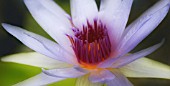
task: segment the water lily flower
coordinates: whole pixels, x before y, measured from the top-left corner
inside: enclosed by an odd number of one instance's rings
[[[101,4],[99,9],[97,8],[95,0],[70,0],[71,4],[71,16],[64,11],[52,0],[24,0],[25,3],[32,15],[35,19],[40,25],[56,42],[50,40],[34,33],[30,32],[18,27],[3,23],[2,25],[5,29],[8,32],[17,38],[23,43],[27,46],[37,52],[23,53],[6,57],[2,59],[2,61],[11,62],[15,62],[35,66],[42,67],[42,73],[39,74],[29,79],[15,85],[24,86],[34,86],[45,85],[62,80],[69,78],[78,78],[75,86],[102,86],[104,83],[108,86],[133,86],[126,77],[140,77],[163,78],[170,79],[170,67],[160,63],[143,57],[151,53],[157,49],[161,46],[163,42],[160,43],[135,53],[129,53],[132,49],[136,47],[143,39],[155,29],[164,18],[168,12],[170,5],[170,0],[160,0],[152,7],[132,23],[126,27],[133,0],[101,0]]]

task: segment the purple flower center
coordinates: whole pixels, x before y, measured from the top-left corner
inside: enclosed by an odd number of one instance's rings
[[[94,20],[93,24],[90,24],[87,20],[87,25],[82,27],[84,28],[81,30],[77,28],[75,28],[73,29],[74,35],[74,37],[68,36],[72,44],[72,47],[74,51],[78,61],[81,65],[86,66],[88,65],[89,66],[95,65],[109,58],[109,56],[111,52],[111,45],[109,37],[107,30],[107,28],[103,23],[96,20]]]

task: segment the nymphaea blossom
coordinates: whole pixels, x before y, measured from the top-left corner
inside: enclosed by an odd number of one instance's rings
[[[170,79],[170,67],[160,63],[143,57],[151,53],[157,49],[161,46],[163,42],[160,43],[143,50],[130,54],[129,52],[135,47],[149,34],[155,29],[164,18],[168,12],[170,5],[170,0],[161,0],[159,1],[136,20],[126,27],[133,0],[101,0],[101,4],[99,9],[97,8],[95,0],[70,0],[71,4],[71,16],[64,11],[52,0],[24,0],[25,3],[32,15],[35,19],[40,25],[56,42],[54,42],[41,36],[25,30],[18,27],[7,24],[2,24],[5,30],[17,38],[23,43],[27,46],[36,51],[37,52],[23,53],[6,57],[2,59],[2,61],[15,62],[35,66],[43,68],[41,73],[29,79],[15,85],[24,86],[34,86],[45,85],[62,80],[69,78],[78,78],[75,86],[102,86],[104,83],[108,86],[132,86],[132,85],[125,76],[130,77],[142,77],[159,78],[163,78]]]

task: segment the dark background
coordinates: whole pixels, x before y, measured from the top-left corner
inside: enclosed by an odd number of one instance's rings
[[[33,32],[40,34],[44,36],[49,37],[40,27],[33,19],[24,4],[22,0],[0,0],[0,23],[4,22],[7,23],[18,26],[23,27]],[[156,60],[165,64],[170,65],[170,11],[168,14],[161,24],[141,43],[131,52],[134,52],[143,49],[152,45],[160,42],[163,38],[166,40],[163,46],[153,53],[147,56],[149,58]],[[25,79],[40,72],[40,69],[33,67],[22,65],[21,65],[14,63],[6,63],[0,62],[0,85],[3,86],[9,86]],[[9,34],[0,26],[0,57],[7,56],[5,55],[13,54],[19,52],[21,52],[32,51],[26,47],[15,38],[13,37]],[[159,0],[134,0],[128,24],[130,23],[142,14],[142,13],[156,2]],[[132,83],[136,86],[170,86],[170,80],[158,79],[135,79],[131,78]],[[55,0],[59,5],[69,13],[70,13],[69,6],[69,0]],[[98,4],[100,0],[97,0]],[[31,70],[35,70],[36,71],[31,71]]]

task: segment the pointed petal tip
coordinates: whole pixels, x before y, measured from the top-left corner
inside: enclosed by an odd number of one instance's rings
[[[6,31],[10,33],[11,31],[10,30],[11,28],[16,29],[12,27],[17,27],[10,24],[4,23],[3,23],[1,24]]]
[[[13,55],[7,55],[7,56],[4,56],[2,58],[0,58],[0,61],[2,61],[2,62],[13,62],[14,61],[14,59],[17,54],[13,54]],[[14,57],[14,58],[11,58],[11,57]],[[20,55],[18,54],[18,55]],[[17,60],[17,59],[16,60]],[[19,59],[18,60],[19,60]]]
[[[2,27],[3,26],[7,23],[1,23]]]
[[[3,58],[1,58],[0,61],[5,62],[7,61]]]
[[[0,59],[0,61],[4,62],[8,62],[9,59],[7,58],[5,57],[7,56],[3,57]]]
[[[11,57],[14,55],[8,55],[10,56],[5,56],[0,59],[1,62],[13,62],[13,59]]]
[[[3,29],[8,29],[6,28],[10,25],[6,23],[1,23],[1,25],[5,28]]]
[[[15,55],[6,55],[8,56],[4,56],[0,58],[0,61],[3,62],[13,62],[11,60],[13,59],[9,59],[13,56]]]
[[[167,39],[163,38],[160,43],[163,44],[164,44],[164,43],[166,40]]]
[[[158,49],[159,48],[164,44],[165,40],[165,38],[163,38],[160,43],[153,45],[158,47],[155,47]]]

